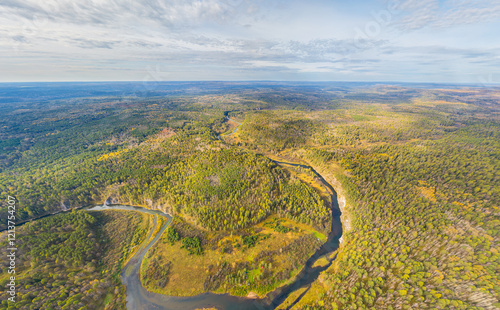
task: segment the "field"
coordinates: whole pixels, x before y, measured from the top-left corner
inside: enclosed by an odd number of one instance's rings
[[[285,219],[272,216],[264,221],[243,231],[236,231],[229,233],[208,233],[197,229],[178,219],[174,223],[172,227],[183,236],[195,235],[200,238],[203,250],[201,255],[190,254],[181,241],[172,243],[167,240],[167,235],[164,235],[162,241],[149,253],[149,257],[158,257],[161,262],[169,261],[170,270],[167,276],[168,280],[163,288],[150,282],[146,286],[149,290],[173,296],[190,296],[204,292],[208,289],[218,293],[230,293],[238,296],[257,295],[261,297],[295,275],[308,257],[312,255],[317,247],[326,240],[326,236],[316,231],[312,227]],[[145,260],[143,264],[146,271],[143,275],[143,283],[148,281],[147,274],[154,274],[156,270],[151,270],[150,260]]]

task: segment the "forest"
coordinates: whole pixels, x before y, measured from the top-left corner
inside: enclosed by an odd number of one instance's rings
[[[7,300],[7,291],[2,291],[0,309],[125,309],[125,288],[118,277],[126,260],[131,256],[134,248],[144,240],[149,226],[149,218],[138,213],[115,211],[96,212],[74,211],[45,218],[23,225],[16,234],[17,242],[20,246],[17,255],[19,259],[16,269],[17,293],[16,302],[12,303]],[[10,275],[7,271],[8,264],[7,260],[2,260],[0,279],[2,286],[5,287]],[[7,240],[2,236],[1,245],[7,248]]]
[[[275,211],[298,220],[316,225],[321,230],[328,228],[328,209],[318,195],[298,182],[290,182],[284,172],[265,157],[228,147],[215,138],[214,124],[220,124],[221,117],[219,113],[214,113],[214,119],[184,123],[180,127],[148,128],[144,125],[130,128],[126,134],[113,135],[120,128],[108,128],[110,121],[103,131],[93,134],[72,127],[58,138],[50,144],[52,134],[44,134],[42,145],[36,144],[12,165],[1,173],[2,187],[16,193],[20,201],[17,217],[20,221],[60,210],[103,202],[111,196],[123,203],[165,208],[174,214],[179,212],[193,217],[197,224],[212,230],[237,229],[259,222]],[[93,138],[94,145],[81,146],[89,140],[72,137],[82,133]],[[79,144],[80,152],[71,147],[71,143]],[[107,134],[111,135],[111,139],[101,140]],[[95,131],[103,125],[90,130]],[[4,205],[2,212],[7,210]]]
[[[223,83],[207,90],[185,91],[170,84],[166,90],[153,96],[130,98],[65,94],[61,97],[28,98],[13,105],[0,100],[0,191],[3,197],[14,194],[18,199],[17,223],[53,213],[108,201],[163,210],[175,216],[174,222],[143,261],[142,283],[150,290],[166,294],[185,295],[211,291],[243,296],[252,292],[261,297],[293,277],[329,232],[331,220],[328,198],[309,172],[280,165],[272,160],[308,164],[323,176],[345,200],[341,217],[344,227],[342,242],[333,263],[316,281],[295,291],[285,303],[297,309],[500,309],[500,216],[500,101],[500,89],[443,85],[398,85],[331,83],[264,83],[231,85]],[[134,213],[69,211],[17,226],[21,255],[19,301],[15,306],[2,302],[1,309],[29,309],[30,305],[46,309],[119,309],[124,306],[125,292],[118,275],[136,245],[142,241],[150,227],[150,218]],[[201,278],[185,278],[186,283],[194,283],[191,291],[175,291],[182,269]],[[7,206],[4,198],[0,204],[0,218],[7,218]],[[237,125],[224,116],[243,124],[231,135]],[[188,262],[202,269],[189,270]],[[0,279],[6,281],[5,264]],[[0,240],[5,243],[5,231]]]
[[[369,151],[350,151],[341,155],[322,151],[310,155],[320,162],[336,161],[340,163],[348,173],[357,178],[342,178],[342,182],[347,188],[351,200],[356,203],[355,229],[346,236],[345,249],[324,279],[337,289],[329,291],[333,308],[346,308],[356,304],[357,308],[376,307],[480,309],[498,307],[500,289],[498,245],[499,227],[498,211],[500,175],[495,167],[499,166],[498,125],[473,123],[466,127],[435,141],[420,141],[394,146],[387,145],[375,147]],[[353,283],[340,287],[334,283]],[[335,272],[347,268],[353,272]],[[368,255],[367,245],[373,252]]]
[[[393,106],[374,104],[357,104],[327,113],[287,111],[283,113],[264,112],[254,117],[247,114],[244,123],[254,124],[255,120],[265,116],[269,128],[250,125],[242,128],[240,145],[288,158],[293,158],[309,163],[318,171],[347,196],[347,203],[342,216],[350,220],[350,230],[344,230],[343,241],[337,258],[329,269],[305,292],[293,309],[493,309],[500,307],[500,260],[498,242],[499,236],[500,168],[500,125],[498,121],[498,104],[486,109],[482,106],[459,103],[442,103],[438,105],[421,105],[417,101]],[[311,133],[305,143],[287,148],[276,148],[274,142],[279,136],[278,130],[289,131],[279,125],[305,117],[317,122],[317,130]],[[243,139],[263,132],[266,139],[259,142]]]

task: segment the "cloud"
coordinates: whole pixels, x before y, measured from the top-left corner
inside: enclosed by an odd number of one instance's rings
[[[81,39],[69,39],[73,42],[80,47],[83,48],[87,49],[98,48],[112,49],[113,47],[114,46],[122,42],[118,41],[110,41],[96,40],[92,40],[80,38]]]
[[[280,45],[282,51],[293,55],[303,61],[310,62],[333,61],[357,54],[364,51],[380,47],[387,43],[385,40],[367,39],[362,42],[358,42],[353,40],[323,39],[316,39],[305,42],[293,41],[286,42]]]
[[[26,43],[28,42],[26,37],[22,35],[13,35],[15,36],[11,36],[11,39],[17,42]]]
[[[95,25],[109,25],[114,27],[137,22],[154,22],[167,27],[180,27],[197,25],[205,22],[222,23],[235,19],[245,14],[254,14],[259,11],[256,2],[241,0],[144,0],[140,1],[128,0],[123,1],[107,0],[83,0],[79,1],[67,0],[5,0],[0,3],[0,8],[7,14],[13,14],[31,20],[38,18],[48,19],[53,22],[60,23]]]
[[[433,71],[442,72],[445,65],[469,72],[498,68],[498,49],[494,40],[476,49],[466,38],[448,31],[456,40],[445,38],[433,28],[448,28],[497,20],[500,13],[500,0],[446,0],[391,0],[399,3],[397,10],[375,35],[356,36],[356,26],[364,30],[378,20],[369,10],[386,9],[378,0],[373,0],[369,7],[347,5],[343,2],[319,0],[309,2],[274,0],[69,0],[1,0],[0,5],[0,65],[7,75],[33,77],[59,74],[66,79],[83,76],[108,77],[139,79],[158,65],[166,71],[165,79],[186,79],[232,77],[272,78],[274,72],[276,78],[296,77],[300,75],[342,78],[341,74],[350,79],[356,77],[361,80],[375,76],[397,79],[420,75],[431,76]],[[470,31],[469,36],[483,38]]]
[[[449,0],[445,1],[433,0],[407,0],[400,2],[397,6],[397,12],[398,18],[393,24],[406,31],[420,29],[425,27],[444,28],[460,25],[496,21],[500,16],[500,0]]]

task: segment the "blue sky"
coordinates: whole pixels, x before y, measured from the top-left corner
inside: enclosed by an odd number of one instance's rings
[[[229,80],[382,81],[485,83],[500,83],[500,0],[421,0],[355,1],[204,0],[3,0],[0,5],[0,81],[90,81]]]

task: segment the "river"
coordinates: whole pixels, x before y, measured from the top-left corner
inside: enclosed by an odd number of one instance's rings
[[[139,207],[120,205],[105,205],[84,208],[88,211],[113,210],[123,210],[136,211],[155,215],[154,226],[150,231],[148,236],[139,249],[127,263],[121,273],[122,282],[126,286],[127,304],[127,310],[147,310],[151,309],[166,310],[184,310],[213,307],[223,310],[272,310],[281,304],[293,292],[300,288],[307,287],[318,278],[319,274],[330,266],[335,258],[330,256],[339,247],[339,240],[342,235],[342,224],[340,218],[341,213],[339,207],[336,193],[332,186],[326,182],[322,176],[311,167],[305,165],[275,161],[276,164],[294,166],[311,169],[318,177],[331,195],[331,212],[332,216],[331,231],[326,241],[306,262],[304,267],[289,285],[278,288],[262,299],[251,299],[223,294],[205,293],[190,297],[175,297],[149,292],[143,287],[140,281],[140,266],[148,250],[155,244],[172,221],[172,216],[157,210],[151,210]],[[154,238],[150,240],[158,225],[157,216],[165,217],[166,221]],[[313,267],[314,263],[322,256],[329,258],[329,263],[325,266]],[[239,125],[230,135],[235,133],[241,124],[233,121]],[[301,295],[289,307],[293,306],[302,296]]]
[[[283,302],[290,294],[298,289],[308,286],[318,278],[319,274],[330,266],[334,258],[329,258],[329,263],[325,266],[312,267],[321,256],[329,257],[339,247],[339,240],[342,235],[342,224],[340,218],[341,213],[339,209],[336,191],[311,167],[299,164],[279,162],[274,162],[278,164],[296,166],[311,169],[318,177],[330,193],[332,203],[331,207],[332,217],[331,230],[326,242],[307,261],[304,267],[291,284],[278,288],[262,299],[250,299],[223,294],[206,293],[190,297],[175,297],[149,292],[143,287],[140,281],[140,267],[143,259],[147,252],[157,241],[172,221],[172,216],[157,210],[151,210],[140,207],[117,205],[110,206],[106,205],[93,207],[85,210],[92,211],[113,209],[137,211],[164,217],[168,220],[154,238],[148,242],[156,228],[157,222],[155,217],[154,226],[151,230],[146,240],[124,268],[121,274],[122,283],[126,286],[127,302],[127,310],[147,309],[184,310],[200,308],[215,307],[222,310],[268,310],[274,309]]]
[[[342,235],[342,224],[340,218],[341,213],[339,207],[336,193],[332,186],[318,173],[311,167],[305,165],[275,161],[276,164],[294,166],[311,169],[321,181],[331,196],[331,212],[332,216],[331,231],[326,241],[306,262],[304,267],[290,284],[281,287],[271,292],[264,299],[251,299],[223,294],[205,293],[190,297],[175,297],[146,291],[140,281],[140,267],[143,259],[149,249],[154,245],[171,222],[171,216],[160,211],[128,206],[105,206],[95,207],[89,210],[118,209],[133,210],[166,217],[167,221],[152,241],[148,242],[157,224],[156,218],[150,234],[144,243],[124,268],[121,274],[122,283],[126,286],[127,302],[127,310],[146,309],[183,310],[213,307],[223,310],[272,310],[285,301],[290,294],[298,289],[308,286],[317,279],[320,274],[330,266],[335,258],[329,256],[339,247],[339,240]],[[329,263],[325,266],[313,267],[314,263],[322,256],[329,258]],[[227,136],[234,134],[238,130],[241,123],[235,121],[226,116],[226,119],[239,125]],[[299,301],[302,295],[290,304],[289,308]]]

